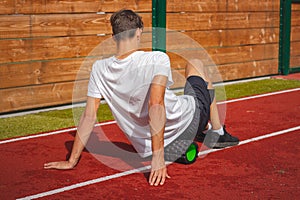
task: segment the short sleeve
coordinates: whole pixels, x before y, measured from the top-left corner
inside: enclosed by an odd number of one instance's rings
[[[96,64],[94,64],[92,70],[91,74],[90,72],[90,77],[88,85],[88,91],[87,96],[95,98],[102,98],[102,96],[97,83],[97,77],[96,68]]]
[[[167,76],[168,78],[167,88],[173,84],[172,74],[170,64],[170,60],[167,54],[163,53],[164,52],[159,52],[156,59],[155,64],[155,69],[154,76],[159,75]]]

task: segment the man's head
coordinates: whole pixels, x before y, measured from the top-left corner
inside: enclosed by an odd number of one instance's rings
[[[120,10],[112,15],[110,19],[111,24],[113,33],[113,35],[117,41],[133,38],[135,35],[137,29],[143,29],[143,22],[140,16],[138,15],[134,12],[130,10]]]

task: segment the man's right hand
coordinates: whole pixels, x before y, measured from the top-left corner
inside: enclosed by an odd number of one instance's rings
[[[153,155],[151,165],[151,170],[149,178],[149,183],[152,187],[153,185],[155,186],[162,185],[164,184],[166,179],[168,178],[172,178],[168,175],[167,170],[167,168],[165,164],[164,155],[164,151],[162,150],[163,151],[154,152]]]
[[[168,175],[167,171],[167,167],[165,166],[159,169],[154,169],[152,166],[149,179],[149,183],[152,187],[153,185],[155,186],[162,185],[164,184],[166,179],[168,178],[172,178]]]

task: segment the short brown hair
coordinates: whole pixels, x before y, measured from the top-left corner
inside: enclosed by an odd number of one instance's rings
[[[115,13],[111,16],[110,21],[111,24],[114,37],[118,40],[127,39],[125,38],[130,38],[134,37],[135,33],[135,30],[138,28],[143,28],[143,22],[141,17],[137,14],[131,10],[127,10],[123,9]]]

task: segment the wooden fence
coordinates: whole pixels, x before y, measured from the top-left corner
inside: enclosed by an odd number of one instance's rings
[[[151,0],[73,0],[43,0],[39,1],[31,0],[22,0],[8,1],[0,0],[0,94],[1,100],[0,113],[45,107],[72,103],[72,97],[75,80],[82,63],[92,50],[100,43],[110,37],[111,31],[109,20],[112,13],[122,8],[134,9],[142,16],[146,27],[151,27],[151,10],[152,4]],[[231,80],[262,76],[278,73],[279,5],[280,0],[268,0],[264,1],[256,0],[246,1],[238,0],[167,0],[167,29],[179,31],[193,39],[204,47],[216,64],[224,80]],[[299,55],[300,40],[299,36],[300,24],[300,6],[293,6],[292,29],[293,50],[291,54]],[[77,87],[85,93],[90,67],[80,80],[76,81]],[[182,72],[183,64],[178,56],[170,55],[173,67]],[[76,101],[83,101],[85,97],[76,99]]]

